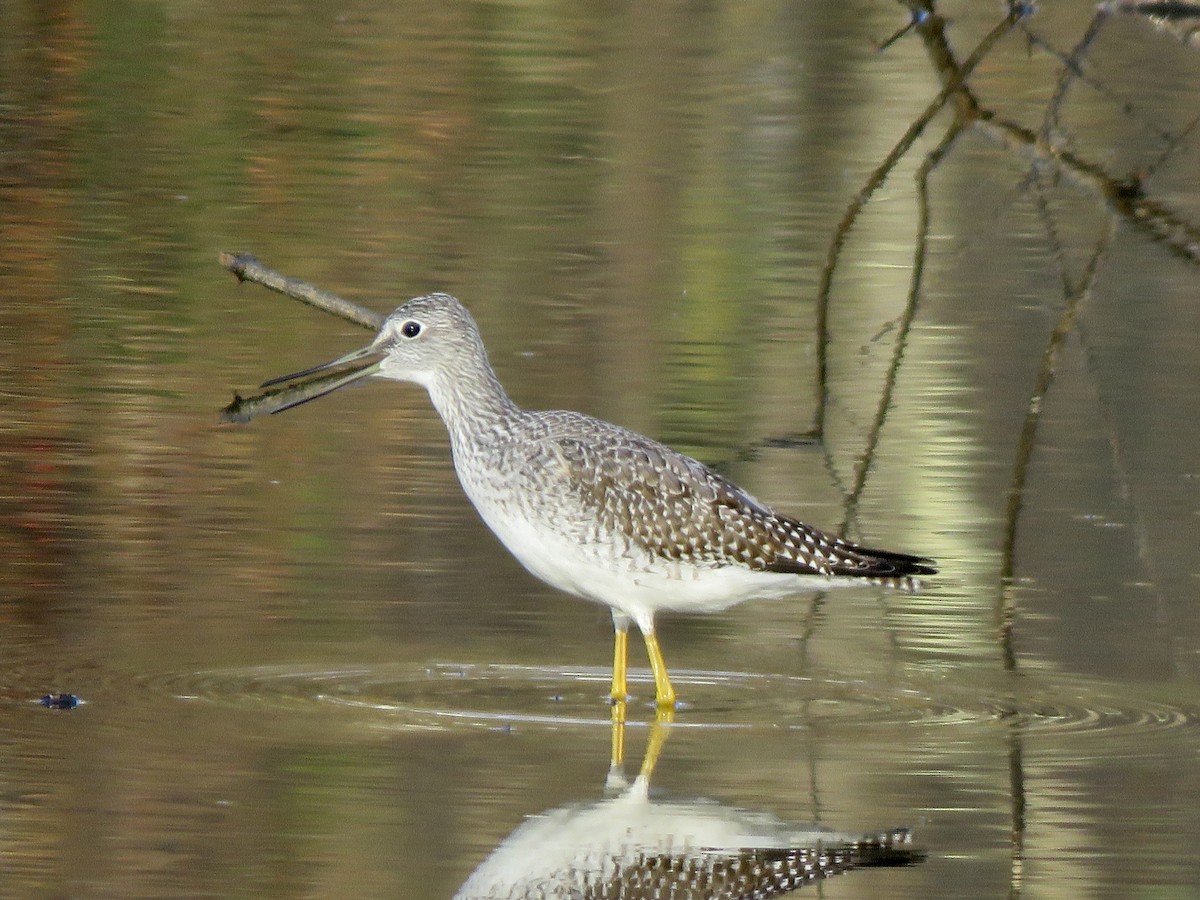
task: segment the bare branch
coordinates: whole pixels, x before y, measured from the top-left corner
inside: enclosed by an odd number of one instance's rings
[[[866,446],[855,474],[854,484],[846,500],[845,513],[840,533],[844,536],[857,514],[858,506],[873,464],[878,443],[891,406],[900,369],[920,298],[930,219],[928,196],[928,177],[945,156],[966,125],[957,117],[939,143],[926,157],[916,175],[918,194],[919,217],[910,287],[904,310],[898,323],[898,331],[893,347],[893,354],[879,400],[876,413],[867,437]]]
[[[291,278],[265,266],[250,254],[222,252],[219,257],[220,264],[231,272],[241,281],[253,282],[368,329],[378,331],[385,319],[384,315],[360,306],[298,279]]]
[[[953,66],[940,66],[936,69],[942,77],[944,87],[910,126],[852,200],[837,227],[830,245],[818,290],[818,307],[816,328],[818,401],[812,432],[823,439],[828,398],[828,314],[833,277],[844,245],[862,209],[934,118],[952,98],[957,103],[959,116],[973,119],[978,112],[978,106],[965,81],[997,41],[1010,31],[1019,19],[1019,12],[1013,10],[986,35],[964,63],[960,66],[954,60],[944,35],[945,19],[920,4],[910,4],[914,10],[915,29],[922,35],[927,47],[940,46]],[[916,15],[918,7],[923,12],[920,16]]]

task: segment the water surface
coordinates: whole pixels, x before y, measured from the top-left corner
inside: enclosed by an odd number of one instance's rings
[[[358,3],[331,7],[23,3],[0,12],[0,359],[5,415],[0,423],[0,860],[7,896],[450,896],[529,816],[592,805],[604,795],[612,741],[606,696],[611,634],[608,611],[560,595],[525,574],[477,519],[455,483],[443,428],[419,388],[380,382],[241,427],[218,424],[217,410],[264,379],[332,358],[368,340],[367,332],[231,278],[215,263],[219,250],[249,250],[280,270],[382,311],[429,289],[454,292],[474,311],[509,393],[529,407],[581,409],[656,436],[720,468],[767,502],[860,541],[936,556],[943,570],[916,595],[864,587],[661,622],[661,639],[683,700],[653,769],[651,801],[739,811],[856,834],[908,825],[925,860],[904,868],[859,870],[821,883],[824,897],[1190,897],[1199,881],[1200,471],[1197,140],[1200,58],[1186,34],[1122,13],[1094,20],[1094,4],[1054,4],[1017,23],[991,4],[951,4],[881,52],[876,47],[908,21],[907,7],[882,2],[596,7]],[[630,778],[654,734],[648,673],[638,668],[625,741]],[[957,64],[971,90],[920,122]],[[83,705],[55,711],[36,702],[48,692],[73,692]]]

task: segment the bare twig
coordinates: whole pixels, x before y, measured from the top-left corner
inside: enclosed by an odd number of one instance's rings
[[[1163,599],[1158,586],[1161,582],[1150,550],[1146,529],[1135,498],[1127,458],[1112,409],[1099,387],[1090,363],[1090,355],[1085,324],[1081,320],[1075,326],[1088,363],[1087,367],[1097,394],[1097,404],[1110,451],[1114,477],[1119,488],[1121,500],[1127,505],[1134,527],[1134,546],[1138,557],[1145,569],[1148,583],[1152,585],[1161,609]],[[1073,284],[1067,269],[1065,248],[1053,218],[1042,178],[1035,181],[1037,205],[1060,273],[1065,298],[1070,298],[1077,289]],[[1097,259],[1094,255],[1084,275],[1085,279],[1092,277]]]
[[[1047,46],[1026,27],[1024,29],[1031,41],[1035,41],[1060,57],[1063,63],[1053,97],[1047,106],[1041,131],[1041,138],[1048,144],[1052,142],[1058,129],[1059,113],[1071,85],[1076,78],[1086,78],[1079,60],[1094,41],[1108,17],[1109,11],[1103,5],[1097,11],[1085,32],[1069,55],[1063,56]]]
[[[241,281],[253,282],[368,329],[378,331],[385,319],[384,315],[360,306],[300,280],[288,277],[263,265],[251,254],[222,252],[219,257],[220,264],[230,271]]]
[[[943,79],[943,87],[927,107],[912,123],[852,200],[835,230],[819,285],[816,329],[818,402],[812,432],[823,439],[828,398],[828,348],[829,340],[828,315],[832,283],[842,249],[862,209],[934,118],[952,98],[957,103],[959,116],[973,119],[978,112],[978,105],[964,82],[999,39],[1008,33],[1019,19],[1018,11],[1010,10],[1009,14],[988,33],[962,65],[955,64],[952,72],[943,66],[936,69]],[[953,62],[944,34],[945,20],[924,3],[909,3],[914,12],[915,28],[923,37],[927,45],[940,44]]]
[[[1030,463],[1035,446],[1045,399],[1055,378],[1059,354],[1066,340],[1073,331],[1084,302],[1090,294],[1100,263],[1115,230],[1111,227],[1104,233],[1077,284],[1071,286],[1069,277],[1064,274],[1064,284],[1067,288],[1064,309],[1047,343],[1017,444],[1017,453],[1007,499],[1000,588],[996,614],[1005,666],[1010,671],[1016,671],[1017,661],[1013,633],[1016,616],[1016,602],[1012,583],[1015,570],[1015,550],[1020,516],[1024,502]]]
[[[973,111],[971,121],[1010,149],[1027,154],[1035,164],[1048,164],[1068,179],[1095,192],[1119,215],[1182,258],[1200,265],[1200,226],[1186,220],[1160,202],[1146,196],[1141,178],[1117,178],[1105,171],[1103,167],[1071,151],[1057,147],[1033,130],[1003,117],[982,106],[965,85],[961,71],[966,69],[968,63],[958,66],[941,30],[919,28],[931,60],[943,73],[943,80],[959,89],[959,107]]]
[[[1023,761],[1023,725],[1019,717],[1009,724],[1008,768],[1011,804],[1010,815],[1010,872],[1009,899],[1016,900],[1021,896],[1024,883],[1024,861],[1027,824],[1027,805]]]
[[[960,117],[956,117],[936,147],[928,153],[916,175],[919,217],[910,287],[904,310],[897,325],[898,331],[893,347],[893,353],[875,416],[867,437],[865,449],[856,470],[854,484],[846,500],[841,532],[843,537],[857,514],[859,502],[874,461],[876,449],[890,408],[909,336],[916,314],[920,296],[930,221],[928,198],[928,177],[966,127]]]

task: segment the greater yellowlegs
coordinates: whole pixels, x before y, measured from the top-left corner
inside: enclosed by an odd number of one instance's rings
[[[666,735],[663,725],[654,724],[645,762],[635,780],[626,779],[623,769],[609,770],[603,800],[567,804],[527,818],[479,865],[454,896],[454,900],[495,900],[501,898],[598,897],[642,898],[769,898],[860,868],[913,866],[925,860],[925,853],[913,846],[911,831],[902,827],[870,833],[836,832],[817,825],[791,824],[768,812],[732,807],[711,799],[671,799],[650,790],[654,759]]]
[[[334,361],[267,382],[264,386],[316,376],[297,388],[294,402],[281,403],[271,411],[282,411],[369,375],[424,385],[449,432],[454,464],[461,485],[487,525],[530,572],[558,589],[611,607],[615,636],[611,697],[619,703],[627,698],[627,642],[630,623],[637,625],[645,641],[660,707],[673,707],[676,699],[654,628],[658,611],[705,612],[722,610],[748,599],[782,596],[838,584],[872,580],[910,587],[917,576],[936,573],[931,559],[856,546],[775,511],[706,466],[645,436],[573,411],[525,411],[510,399],[491,368],[479,329],[467,309],[451,295],[436,293],[411,299],[387,317],[373,343]]]

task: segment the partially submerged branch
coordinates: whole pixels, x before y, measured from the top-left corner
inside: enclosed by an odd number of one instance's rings
[[[816,341],[818,402],[812,432],[823,438],[828,397],[828,312],[833,279],[843,247],[861,212],[877,189],[884,183],[896,165],[908,152],[930,123],[952,99],[955,103],[960,117],[971,118],[978,114],[978,106],[966,84],[966,79],[996,43],[1015,26],[1019,16],[1016,11],[1011,12],[981,40],[966,62],[949,74],[943,68],[938,71],[943,77],[943,87],[922,113],[916,118],[852,200],[837,227],[830,245],[818,290],[817,305]],[[938,35],[948,57],[953,61],[944,34],[945,21],[930,8],[917,10],[923,4],[913,4],[914,28],[924,35],[928,32]]]
[[[360,306],[298,279],[291,278],[265,266],[250,254],[221,252],[219,262],[241,281],[253,282],[370,330],[378,331],[385,319],[384,315]],[[222,410],[221,421],[243,424],[260,415],[280,412],[324,395],[356,378],[356,374],[363,366],[344,367],[332,372],[320,372],[313,378],[295,377],[294,381],[284,387],[276,387],[248,398],[236,393],[233,402]]]
[[[1001,594],[998,602],[997,617],[1006,670],[1016,671],[1017,661],[1012,635],[1016,614],[1013,580],[1015,575],[1015,555],[1019,522],[1025,499],[1025,489],[1046,398],[1055,379],[1060,353],[1067,339],[1075,330],[1083,305],[1090,296],[1100,264],[1113,236],[1114,229],[1110,227],[1101,237],[1079,280],[1073,284],[1067,272],[1062,273],[1065,305],[1059,319],[1048,340],[1017,443],[1017,452],[1007,498],[1001,572]],[[1052,231],[1049,237],[1053,243],[1057,239]]]
[[[1200,226],[1187,221],[1160,202],[1146,196],[1143,182],[1137,178],[1118,178],[1105,171],[1102,166],[1058,145],[1041,130],[1037,131],[1006,118],[981,104],[964,82],[977,60],[977,52],[960,65],[950,48],[939,20],[935,18],[928,24],[916,29],[925,43],[927,53],[947,88],[957,93],[959,111],[968,112],[972,124],[988,132],[1010,150],[1027,155],[1035,165],[1050,166],[1059,174],[1099,195],[1114,212],[1178,255],[1194,263],[1200,263]],[[1096,36],[1090,29],[1082,46],[1086,47]],[[1092,23],[1097,29],[1105,17],[1099,15]]]
[[[963,130],[963,122],[956,118],[935,148],[929,153],[916,174],[919,215],[910,285],[905,307],[899,319],[892,357],[860,462],[856,468],[854,482],[845,504],[845,515],[839,533],[844,536],[857,515],[859,503],[874,461],[883,428],[890,410],[904,355],[919,304],[930,223],[930,212],[928,200],[928,176],[944,157]]]
[[[221,252],[219,262],[240,280],[253,282],[368,329],[378,331],[385,319],[385,315],[369,310],[298,279],[291,278],[265,266],[250,254]]]

